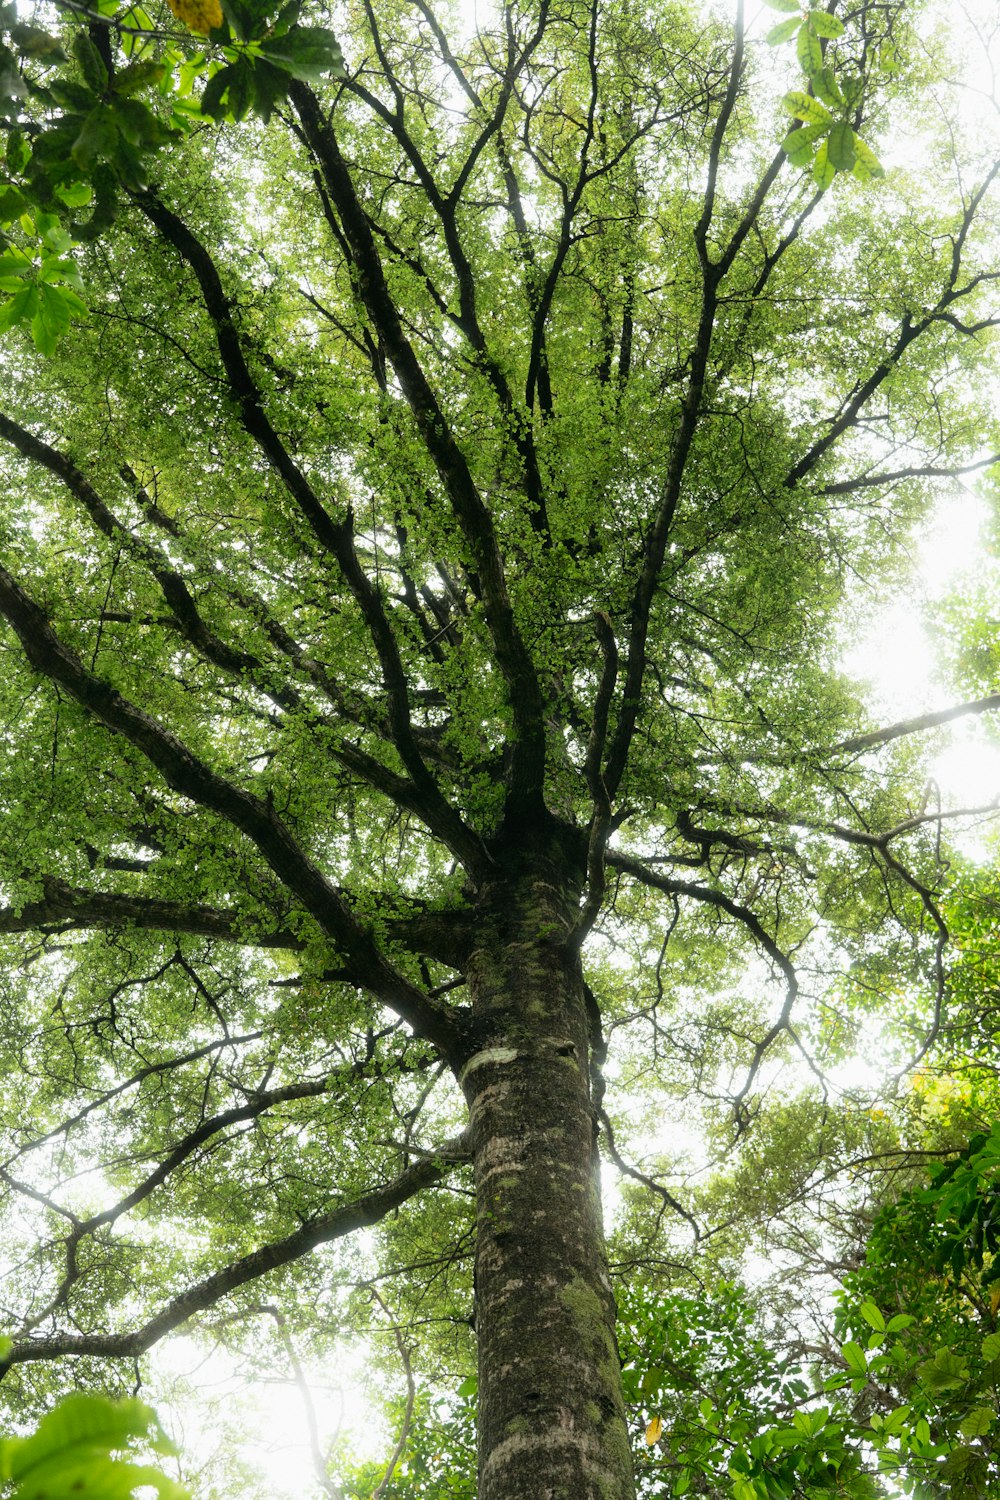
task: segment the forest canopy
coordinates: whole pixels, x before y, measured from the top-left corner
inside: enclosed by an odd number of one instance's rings
[[[944,799],[928,768],[951,723],[991,723],[999,706],[994,578],[937,607],[928,697],[890,719],[848,669],[848,646],[914,585],[912,560],[938,504],[964,483],[995,500],[1000,20],[991,4],[539,0],[472,7],[419,0],[180,0],[8,3],[0,7],[0,713],[0,1193],[3,1197],[0,1396],[12,1424],[89,1443],[66,1410],[132,1442],[158,1430],[141,1394],[170,1426],[171,1348],[296,1390],[316,1495],[438,1500],[983,1496],[1000,1482],[1000,1208],[994,933],[1000,911],[996,868],[963,854],[962,834],[996,805]],[[309,1383],[363,1349],[382,1411],[378,1453],[332,1446]],[[195,1441],[178,1476],[198,1496],[268,1492],[235,1445],[212,1466]],[[114,1459],[123,1497],[162,1473]]]

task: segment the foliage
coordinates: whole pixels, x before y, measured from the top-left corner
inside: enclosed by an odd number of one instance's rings
[[[912,1189],[884,1208],[874,1223],[863,1267],[847,1279],[848,1296],[868,1295],[868,1317],[877,1323],[889,1309],[907,1308],[908,1327],[881,1379],[904,1400],[916,1426],[911,1451],[924,1460],[910,1475],[917,1494],[936,1494],[935,1482],[948,1484],[947,1493],[971,1498],[991,1491],[1000,1474],[994,1433],[1000,1420],[1000,1337],[998,1326],[1000,1264],[993,1259],[1000,1240],[997,1223],[997,1176],[1000,1165],[1000,1124],[972,1138],[962,1150],[929,1170],[930,1185]]]
[[[61,1399],[28,1436],[0,1438],[0,1484],[8,1500],[132,1500],[135,1490],[154,1490],[161,1500],[188,1500],[188,1491],[150,1464],[133,1460],[133,1450],[151,1447],[155,1453],[169,1454],[175,1451],[160,1429],[155,1413],[137,1399],[114,1401],[94,1394],[78,1392]]]
[[[240,121],[251,109],[266,122],[286,96],[291,78],[313,81],[344,71],[339,45],[330,29],[300,24],[302,0],[291,0],[277,11],[254,0],[174,0],[170,7],[189,32],[178,33],[157,25],[138,2],[102,0],[92,9],[60,3],[61,35],[21,20],[15,0],[0,5],[0,110],[6,114],[4,163],[0,168],[0,291],[10,294],[0,306],[0,333],[26,323],[40,352],[51,355],[73,320],[87,316],[77,253],[81,244],[105,233],[115,219],[122,196],[146,190],[154,153],[194,130],[200,118]],[[209,47],[195,50],[190,32],[207,33]],[[192,97],[198,81],[205,82],[199,100]],[[90,214],[81,221],[75,211],[88,208]]]
[[[948,1006],[945,833],[962,818],[927,795],[923,748],[949,717],[993,712],[987,699],[880,725],[842,666],[844,618],[870,616],[905,576],[914,535],[936,494],[999,445],[992,393],[997,164],[992,120],[966,141],[951,81],[904,0],[844,12],[781,6],[797,58],[753,40],[741,13],[677,0],[497,7],[471,28],[459,9],[393,0],[327,9],[177,3],[3,19],[4,398],[0,414],[1,562],[0,1185],[5,1212],[3,1397],[23,1418],[49,1403],[71,1367],[85,1389],[154,1376],[158,1342],[191,1327],[245,1368],[293,1381],[362,1336],[408,1381],[395,1420],[413,1432],[385,1493],[470,1488],[471,1361],[477,1344],[479,1461],[530,1465],[507,1484],[581,1492],[580,1464],[604,1463],[603,1494],[632,1500],[623,1383],[645,1486],[707,1485],[770,1500],[803,1474],[816,1492],[881,1485],[877,1455],[922,1483],[983,1418],[959,1406],[942,1348],[971,1372],[992,1327],[961,1344],[948,1329],[954,1254],[989,1254],[993,1208],[938,1224],[948,1245],[933,1314],[860,1286],[840,1338],[825,1337],[822,1304],[886,1198],[914,1185],[914,1162],[968,1134],[960,1110],[928,1145],[929,1087],[900,1104],[843,1080],[859,1047],[904,1076]],[[745,1254],[777,1248],[800,1286],[744,1297]],[[599,1208],[598,1155],[627,1188],[609,1255]],[[779,147],[790,108],[810,138]],[[314,1431],[316,1484],[333,1487]],[[618,1290],[624,1377],[612,1352]]]
[[[876,1285],[885,1299],[885,1266],[878,1252],[889,1211],[877,1228],[867,1272],[844,1298],[840,1313],[843,1331],[856,1330],[824,1358],[820,1353],[790,1355],[780,1330],[766,1327],[752,1296],[738,1284],[720,1282],[696,1295],[633,1289],[621,1297],[619,1339],[640,1497],[731,1496],[733,1500],[817,1500],[837,1496],[865,1500],[902,1493],[926,1500],[943,1493],[972,1498],[989,1493],[996,1474],[991,1439],[1000,1373],[1000,1332],[968,1344],[964,1358],[942,1346],[929,1361],[916,1352],[927,1333],[924,1315],[942,1296],[926,1293],[913,1313],[895,1313],[887,1320],[876,1303],[851,1301],[862,1285]],[[385,1500],[472,1500],[470,1461],[474,1448],[475,1378],[450,1397],[423,1400],[411,1423],[401,1461],[388,1477],[383,1463],[364,1466],[347,1479],[345,1493],[361,1500],[385,1477]],[[907,1242],[915,1260],[923,1244],[918,1234]],[[390,1405],[387,1414],[398,1421],[402,1412]]]
[[[847,27],[837,15],[815,3],[804,11],[797,0],[766,0],[774,10],[794,12],[794,16],[772,28],[767,41],[775,46],[795,38],[797,59],[807,78],[807,91],[794,90],[786,94],[782,103],[797,123],[781,143],[791,162],[799,166],[810,166],[814,180],[822,188],[829,186],[839,172],[852,172],[860,181],[869,181],[885,174],[872,148],[858,136],[854,126],[862,116],[867,57],[862,56],[862,72],[839,68],[829,44],[843,38]],[[879,65],[890,72],[896,67],[894,44],[886,38],[879,49]]]

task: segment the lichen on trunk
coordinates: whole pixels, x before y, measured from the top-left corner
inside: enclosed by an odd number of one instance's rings
[[[507,884],[484,917],[467,973],[474,1006],[477,1044],[459,1075],[469,1108],[477,1206],[476,1302],[479,1351],[479,1500],[633,1500],[635,1492],[615,1336],[615,1305],[606,1262],[590,1077],[587,1009],[580,964],[565,942],[576,906],[569,891],[538,872]]]

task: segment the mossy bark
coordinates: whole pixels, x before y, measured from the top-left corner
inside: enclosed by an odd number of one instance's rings
[[[477,1200],[476,1306],[479,1353],[479,1500],[634,1500],[635,1492],[615,1336],[615,1308],[605,1256],[593,1107],[590,1096],[588,1015],[579,964],[565,942],[577,906],[573,894],[538,872],[506,885],[485,917],[467,973],[474,1004],[477,1040],[460,1076],[469,1107]]]

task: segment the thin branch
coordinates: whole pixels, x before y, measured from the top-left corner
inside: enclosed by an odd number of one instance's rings
[[[435,1158],[416,1162],[391,1182],[370,1191],[328,1213],[312,1219],[286,1237],[264,1245],[204,1279],[172,1299],[152,1318],[130,1333],[59,1334],[18,1342],[0,1363],[0,1378],[13,1365],[54,1359],[62,1356],[124,1358],[136,1358],[198,1313],[206,1311],[243,1286],[306,1255],[318,1247],[375,1224],[422,1191],[438,1186],[453,1168],[454,1162]]]
[[[93,674],[55,632],[43,611],[4,568],[0,565],[0,612],[14,629],[33,669],[64,689],[102,724],[134,745],[162,775],[172,789],[215,814],[248,837],[280,880],[298,899],[349,960],[359,980],[447,1056],[455,1056],[459,1038],[455,1019],[447,1007],[429,997],[397,970],[379,950],[374,939],[304,851],[270,802],[232,783],[214,771],[160,722],[124,698],[108,681]]]

